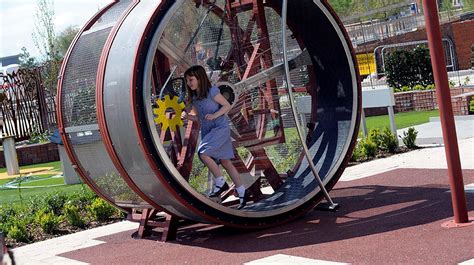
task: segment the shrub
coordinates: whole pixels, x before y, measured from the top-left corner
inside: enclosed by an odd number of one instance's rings
[[[73,111],[71,120],[73,120],[72,125],[76,126],[94,123],[96,122],[96,105],[91,103],[93,102],[90,100],[95,98],[95,85],[84,87],[78,90],[77,94],[74,98],[73,107]]]
[[[27,243],[30,242],[30,236],[27,231],[26,224],[26,222],[23,222],[18,220],[12,224],[9,229],[7,236],[17,241],[18,242],[23,242]]]
[[[413,57],[414,61],[412,62],[414,68],[412,72],[415,76],[415,80],[417,80],[422,86],[426,86],[434,83],[434,77],[432,69],[431,59],[429,50],[427,46],[423,45],[419,45],[412,51],[414,55]]]
[[[383,131],[381,132],[380,137],[380,142],[379,149],[393,153],[397,151],[398,147],[398,141],[396,135],[392,133],[392,132],[389,128],[385,127]]]
[[[418,84],[416,85],[411,89],[414,90],[420,90],[420,91],[425,89],[426,88],[422,85]]]
[[[50,193],[46,195],[45,199],[48,209],[52,211],[55,215],[60,215],[62,212],[63,207],[67,199],[67,195],[63,193],[56,192],[54,193]]]
[[[454,81],[450,80],[449,81],[449,88],[452,88],[456,86],[456,83]]]
[[[365,158],[370,158],[375,157],[378,147],[376,143],[372,141],[369,137],[368,137],[361,140],[360,143],[362,151],[363,155],[364,153]]]
[[[109,219],[114,213],[115,212],[115,208],[102,199],[100,198],[96,198],[93,202],[89,208],[89,210],[94,219],[98,221],[105,221]]]
[[[471,99],[469,105],[469,111],[471,114],[474,113],[474,99]]]
[[[37,213],[35,220],[40,226],[45,233],[51,234],[58,229],[61,219],[59,216],[55,216],[53,212],[47,212],[42,210]]]
[[[360,142],[358,141],[354,149],[352,154],[351,161],[360,161],[364,159],[364,155]]]
[[[425,89],[426,90],[434,90],[435,89],[435,85],[434,84],[430,84],[426,86]]]
[[[369,140],[377,145],[378,148],[381,144],[381,133],[380,129],[376,128],[371,128],[373,129],[370,129],[367,137],[368,139]]]
[[[415,144],[417,135],[419,133],[412,127],[411,127],[407,130],[409,131],[404,131],[403,135],[402,140],[405,146],[410,149],[414,149],[417,148],[417,145]]]
[[[69,203],[65,203],[64,210],[63,209],[64,215],[69,224],[73,225],[72,226],[81,228],[85,227],[85,222],[81,215],[80,211],[78,207]]]
[[[385,63],[385,70],[387,77],[387,82],[391,87],[398,88],[403,88],[404,86],[413,87],[418,84],[425,86],[434,83],[434,80],[431,66],[431,62],[428,48],[425,46],[418,46],[411,51],[405,50],[398,50],[388,54]]]
[[[470,77],[468,76],[466,76],[463,82],[463,85],[466,86],[468,85],[470,81]],[[474,56],[473,57],[474,59]]]
[[[95,179],[96,185],[102,189],[105,194],[108,194],[116,200],[121,201],[131,201],[138,202],[143,201],[137,194],[133,192],[120,175],[114,172],[108,172],[103,175],[96,176]]]
[[[50,134],[48,131],[41,131],[39,127],[35,127],[31,133],[30,135],[30,139],[28,139],[27,143],[30,144],[42,143],[46,143],[49,142],[49,138]]]
[[[82,186],[81,190],[76,192],[72,193],[69,197],[68,203],[73,204],[79,207],[80,208],[84,208],[97,198],[98,198],[97,194],[83,184],[81,184]]]

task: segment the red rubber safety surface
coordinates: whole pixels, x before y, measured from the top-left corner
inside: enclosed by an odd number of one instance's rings
[[[269,229],[246,232],[221,226],[198,224],[178,229],[177,241],[163,243],[148,239],[137,240],[130,237],[136,231],[128,231],[97,239],[107,242],[96,246],[62,254],[61,256],[80,261],[95,264],[239,264],[278,254],[282,254],[329,261],[360,264],[402,263],[407,264],[454,264],[474,258],[474,249],[472,241],[474,234],[474,225],[458,228],[443,228],[441,224],[453,219],[453,215],[449,190],[447,170],[439,169],[397,169],[392,171],[353,181],[339,181],[331,192],[334,201],[340,203],[341,207],[337,212],[330,212],[317,210],[310,212],[302,218],[287,224]],[[470,217],[474,217],[474,192],[465,192]],[[474,183],[474,170],[463,170],[464,185]]]

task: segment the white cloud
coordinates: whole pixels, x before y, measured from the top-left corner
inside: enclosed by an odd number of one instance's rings
[[[21,52],[21,47],[26,47],[32,56],[39,56],[39,52],[35,46],[32,37],[34,30],[36,7],[36,0],[0,0],[0,57],[18,54]],[[73,25],[81,27],[100,9],[113,0],[54,0],[55,12],[55,26],[58,33],[67,27]]]

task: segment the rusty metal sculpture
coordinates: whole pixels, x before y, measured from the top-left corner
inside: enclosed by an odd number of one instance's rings
[[[0,74],[0,115],[3,122],[2,134],[15,137],[16,142],[28,139],[35,133],[42,132],[49,130],[55,122],[55,117],[54,113],[55,107],[54,97],[45,89],[42,83],[41,67],[29,69],[19,69],[10,73],[4,74]]]

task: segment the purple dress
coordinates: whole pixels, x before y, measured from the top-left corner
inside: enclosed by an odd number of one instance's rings
[[[212,86],[209,91],[207,98],[203,99],[193,99],[193,105],[197,111],[199,121],[201,128],[201,141],[198,147],[198,154],[205,154],[217,160],[224,159],[230,159],[234,158],[234,154],[230,136],[229,118],[225,115],[222,115],[214,120],[206,120],[205,117],[208,114],[212,114],[218,111],[221,107],[214,99],[215,96],[220,93],[219,89],[215,86]]]

